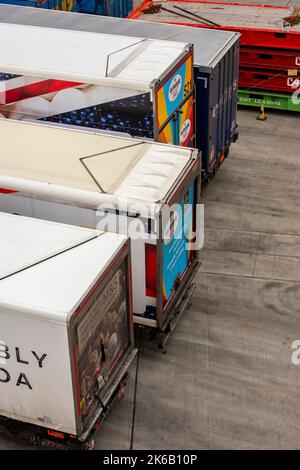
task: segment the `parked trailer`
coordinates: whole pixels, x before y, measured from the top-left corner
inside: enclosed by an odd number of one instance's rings
[[[38,11],[27,8],[16,8],[0,6],[0,22],[55,28],[101,33],[120,34],[127,37],[142,36],[150,39],[169,40],[194,44],[194,76],[196,105],[196,147],[202,151],[202,169],[205,177],[212,176],[221,163],[224,157],[228,155],[231,142],[236,140],[238,136],[238,128],[236,118],[238,69],[239,57],[239,34],[235,33],[195,28],[184,28],[179,26],[139,21],[126,20],[99,16],[66,14],[60,12]]]
[[[149,138],[162,142],[194,147],[194,96],[193,73],[193,45],[174,42],[65,30],[0,23],[0,40],[7,45],[0,50],[0,77],[2,89],[0,96],[2,101],[1,112],[4,116],[15,119],[38,118],[48,121],[123,132],[136,136]],[[54,54],[53,44],[60,44]],[[98,55],[95,51],[102,51]]]
[[[131,235],[132,243],[133,309],[135,322],[166,331],[176,315],[186,304],[193,290],[192,280],[199,266],[198,248],[201,242],[199,208],[201,163],[198,153],[194,150],[127,138],[96,134],[89,131],[0,119],[1,152],[0,157],[1,172],[0,181],[0,210],[50,220],[118,232]]]
[[[300,24],[296,22],[293,24],[292,19],[295,11],[293,7],[264,5],[258,4],[227,3],[223,2],[206,2],[194,0],[144,0],[129,16],[129,18],[178,24],[192,26],[235,31],[241,33],[241,46],[280,49],[292,49],[299,52],[300,46]]]
[[[1,347],[0,387],[1,399],[0,424],[13,434],[40,445],[82,447],[91,447],[93,435],[114,401],[123,391],[128,368],[136,353],[134,346],[132,320],[129,240],[124,236],[8,214],[0,213],[0,301]]]
[[[73,12],[90,14],[101,15],[107,15],[115,17],[126,17],[133,9],[133,0],[44,0],[40,1],[24,0],[0,0],[0,4],[7,4],[16,6],[33,7],[40,9],[47,9],[68,12]]]

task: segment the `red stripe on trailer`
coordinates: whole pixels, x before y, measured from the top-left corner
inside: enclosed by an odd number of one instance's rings
[[[69,88],[80,85],[80,82],[65,81],[59,80],[48,79],[47,80],[43,80],[34,83],[0,92],[0,102],[4,104],[9,104],[25,99],[33,97],[40,96],[50,93],[57,92]]]
[[[285,92],[292,93],[300,88],[300,76],[289,76],[286,71],[277,73],[273,71],[242,69],[239,75],[239,87],[244,88],[258,89],[269,90],[273,90],[279,92]]]
[[[146,276],[146,297],[156,298],[157,296],[157,246],[153,244],[145,243],[145,254]]]
[[[300,50],[296,51],[281,51],[271,49],[240,48],[240,66],[247,68],[258,68],[278,70],[282,70],[295,69],[300,70]]]
[[[29,97],[31,97],[55,92],[60,91],[64,89],[69,88],[80,85],[80,82],[66,81],[50,79],[49,80],[43,81],[37,83],[26,85],[22,90],[23,94],[25,94]]]
[[[10,194],[18,192],[18,191],[8,189],[2,188],[0,188],[0,194]]]
[[[169,21],[155,20],[155,13],[147,15],[150,17],[148,19],[145,14],[142,20],[157,21],[161,23],[174,24],[182,26],[187,26],[210,29],[217,29],[241,33],[241,46],[256,47],[262,47],[284,49],[300,49],[300,31],[282,31],[281,29],[261,28],[253,28],[245,26],[230,25],[224,24],[217,26],[209,25],[205,23],[194,23],[191,17],[191,22],[187,21]],[[270,11],[279,10],[285,11],[289,14],[291,7],[256,4],[225,2],[206,2],[194,0],[171,0],[169,1],[185,4],[191,3],[212,5],[235,6],[249,8],[263,8]],[[131,19],[140,19],[143,14],[143,10],[147,9],[153,4],[152,0],[145,0],[127,17]],[[162,5],[168,7],[168,0],[165,0]]]

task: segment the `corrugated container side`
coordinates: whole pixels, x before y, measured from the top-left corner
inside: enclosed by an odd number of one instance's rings
[[[195,79],[197,99],[196,101],[197,111],[197,145],[203,153],[202,157],[203,161],[203,169],[208,172],[212,169],[221,155],[227,152],[231,143],[235,138],[237,131],[236,115],[237,111],[237,89],[239,54],[239,45],[235,44],[219,62],[214,68],[209,71],[202,71],[201,68],[195,68]]]
[[[222,154],[227,152],[230,144],[236,135],[237,129],[236,117],[237,109],[237,85],[238,75],[239,47],[236,45],[230,49],[222,59],[214,70],[211,84],[212,90],[210,107],[213,111],[211,116],[210,137],[216,153],[216,158],[220,158]]]

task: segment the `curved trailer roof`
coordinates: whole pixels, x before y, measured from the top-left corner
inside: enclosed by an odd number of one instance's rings
[[[43,318],[47,317],[54,321],[67,321],[69,315],[80,303],[85,296],[111,263],[127,241],[127,236],[109,233],[62,224],[8,214],[0,213],[0,309],[8,313],[11,309],[27,315]]]
[[[17,178],[21,181],[33,181],[40,184],[47,191],[54,187],[60,188],[62,194],[66,195],[71,193],[72,189],[76,188],[76,198],[83,198],[87,195],[94,196],[94,201],[112,201],[114,196],[118,199],[127,198],[141,201],[151,205],[163,200],[176,183],[198,156],[198,152],[192,149],[128,138],[124,138],[78,130],[63,128],[57,126],[0,119],[0,139],[1,143],[0,164],[0,187],[4,187],[7,182]]]
[[[0,48],[0,71],[8,73],[43,78],[50,78],[95,84],[109,83],[109,86],[118,86],[137,89],[143,91],[149,91],[152,82],[162,77],[170,67],[176,63],[191,46],[185,43],[155,40],[135,37],[116,36],[96,33],[0,23],[0,43],[6,46]]]
[[[24,25],[39,26],[50,28],[55,28],[116,35],[122,35],[128,37],[144,37],[150,39],[163,40],[190,43],[194,44],[194,61],[195,65],[203,67],[214,67],[233,45],[239,40],[240,34],[235,32],[187,27],[175,25],[157,23],[149,21],[137,21],[127,19],[94,15],[80,14],[50,10],[25,7],[18,7],[6,5],[0,5],[0,22]]]

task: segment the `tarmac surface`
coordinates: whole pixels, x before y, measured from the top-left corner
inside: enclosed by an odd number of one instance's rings
[[[300,367],[292,363],[292,343],[300,337],[300,115],[267,110],[267,121],[256,121],[257,110],[244,108],[238,111],[239,141],[231,146],[230,157],[226,160],[215,178],[204,188],[202,201],[205,205],[205,247],[201,253],[201,267],[196,278],[197,287],[191,308],[183,316],[169,341],[166,355],[161,353],[154,342],[141,340],[139,356],[131,368],[129,381],[125,397],[112,410],[95,439],[96,449],[251,449],[299,449],[300,409],[299,403]],[[22,449],[31,447],[13,443],[0,433],[0,449]],[[275,4],[294,4],[275,0],[264,3]]]

